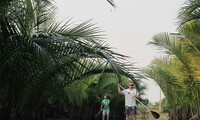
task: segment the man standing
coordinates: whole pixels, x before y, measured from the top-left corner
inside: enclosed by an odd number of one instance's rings
[[[107,116],[107,120],[109,120],[110,107],[109,106],[110,102],[109,98],[108,100],[106,95],[104,95],[104,98],[101,103],[101,110],[103,110],[102,115],[102,120],[105,120],[105,116]]]
[[[132,116],[133,120],[136,120],[136,102],[135,98],[138,98],[139,96],[137,93],[136,88],[135,90],[133,82],[129,82],[128,85],[128,89],[123,89],[122,91],[120,87],[122,86],[119,84],[118,85],[118,93],[125,96],[125,106],[126,120],[129,120],[129,117],[132,113]]]

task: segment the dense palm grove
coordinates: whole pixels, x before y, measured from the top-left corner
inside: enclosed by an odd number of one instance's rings
[[[46,118],[61,117],[65,117],[71,120],[85,120],[94,119],[94,115],[100,110],[100,104],[103,94],[108,94],[113,102],[113,111],[112,116],[117,118],[122,109],[115,109],[124,106],[116,92],[117,84],[125,82],[128,80],[134,81],[138,89],[142,91],[139,80],[142,76],[138,75],[138,69],[134,68],[133,65],[126,60],[127,56],[114,52],[109,45],[105,43],[103,33],[103,31],[99,28],[90,20],[80,23],[72,24],[71,20],[67,20],[66,22],[58,22],[53,17],[55,13],[54,10],[56,9],[52,1],[44,0],[19,0],[1,1],[0,26],[0,69],[1,73],[0,88],[0,120],[23,120],[34,119],[45,120]],[[112,6],[115,3],[110,2]]]
[[[200,5],[200,0],[187,0],[181,8],[179,13],[178,20],[178,25],[177,29],[178,33],[159,33],[154,36],[152,41],[148,44],[158,47],[159,51],[163,52],[161,57],[154,60],[152,62],[148,67],[146,67],[144,71],[148,74],[148,76],[156,81],[164,92],[168,105],[169,113],[169,117],[173,120],[179,120],[200,119],[200,68],[199,70],[200,62],[200,23],[199,19],[200,17],[199,13]]]
[[[155,35],[149,44],[158,47],[162,53],[162,57],[154,59],[151,64],[143,69],[143,73],[131,63],[127,61],[127,56],[117,53],[104,41],[105,37],[103,31],[90,20],[80,23],[72,24],[71,19],[64,22],[57,21],[54,17],[56,7],[51,0],[2,0],[0,3],[0,120],[44,120],[48,118],[60,117],[64,117],[70,120],[87,120],[94,119],[95,114],[99,112],[100,106],[99,104],[104,94],[107,94],[111,100],[111,120],[120,120],[124,118],[123,109],[124,111],[123,98],[117,94],[117,84],[120,83],[125,86],[128,81],[133,81],[141,94],[143,94],[145,88],[141,84],[141,79],[144,79],[143,74],[155,80],[161,88],[165,95],[165,109],[169,114],[169,118],[173,120],[187,120],[191,118],[200,119],[200,75],[199,64],[200,48],[199,44],[200,36],[199,16],[200,0],[187,0],[181,9],[178,17],[179,23],[177,29],[178,33],[160,33]],[[116,6],[112,1],[108,1],[111,5]]]

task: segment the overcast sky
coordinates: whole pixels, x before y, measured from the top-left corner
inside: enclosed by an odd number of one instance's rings
[[[147,66],[155,56],[159,56],[159,54],[155,47],[147,45],[148,42],[151,41],[153,35],[162,32],[176,32],[176,26],[178,11],[183,4],[185,0],[114,0],[118,8],[111,7],[106,0],[55,0],[57,5],[59,9],[58,13],[60,19],[71,18],[73,17],[73,21],[85,21],[92,18],[94,23],[96,23],[96,26],[101,27],[105,32],[107,36],[106,40],[111,47],[116,51],[122,54],[127,55],[131,57],[130,62],[135,63],[136,67],[142,68]],[[151,102],[155,102],[160,100],[160,91],[158,87],[153,80],[148,80],[147,83],[148,84],[147,97]]]

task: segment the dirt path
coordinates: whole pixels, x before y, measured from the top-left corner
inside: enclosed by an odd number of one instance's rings
[[[137,120],[169,120],[168,117],[168,116],[169,115],[165,114],[160,113],[160,118],[159,119],[155,119],[151,114],[148,114],[145,118],[141,118],[141,116],[139,115],[137,115]],[[69,119],[63,118],[49,118],[46,120],[67,120]]]

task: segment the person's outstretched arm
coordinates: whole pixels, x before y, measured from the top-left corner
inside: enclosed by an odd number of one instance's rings
[[[100,110],[102,110],[103,109],[103,105],[101,105]]]
[[[120,86],[122,85],[118,84],[118,93],[121,94],[122,94]]]
[[[139,99],[140,97],[140,95],[137,91],[136,93],[136,98]]]

